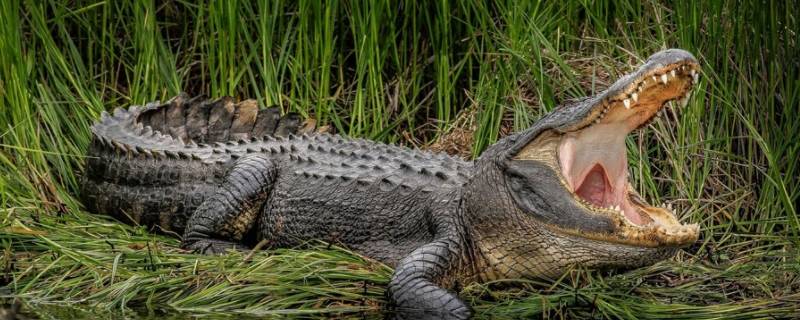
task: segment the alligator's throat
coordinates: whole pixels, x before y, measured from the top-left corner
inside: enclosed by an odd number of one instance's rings
[[[593,206],[618,210],[623,212],[628,220],[637,225],[643,224],[644,220],[637,211],[630,203],[626,195],[627,181],[627,160],[625,142],[625,137],[628,132],[623,123],[613,123],[605,124],[601,123],[577,132],[569,133],[562,139],[558,150],[560,166],[567,183],[572,192]]]

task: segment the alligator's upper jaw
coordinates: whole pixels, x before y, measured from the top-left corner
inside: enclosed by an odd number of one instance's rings
[[[610,216],[619,220],[620,229],[614,241],[647,246],[686,245],[696,240],[699,232],[697,225],[684,225],[678,222],[671,208],[649,206],[629,186],[625,137],[632,131],[649,123],[672,101],[677,101],[681,106],[685,104],[698,77],[699,66],[694,58],[689,55],[681,59],[670,58],[663,61],[654,58],[632,75],[624,77],[594,101],[599,101],[587,112],[587,116],[580,121],[583,125],[564,130],[557,149],[558,164],[567,188],[582,205],[593,212]]]

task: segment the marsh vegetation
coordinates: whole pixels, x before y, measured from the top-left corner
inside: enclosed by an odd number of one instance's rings
[[[743,2],[579,1],[538,2],[534,1],[343,2],[297,1],[215,1],[201,6],[189,1],[10,1],[0,1],[0,297],[7,303],[18,297],[30,313],[48,312],[36,306],[71,303],[76,308],[115,313],[220,315],[315,314],[379,311],[385,302],[383,291],[392,271],[387,267],[326,243],[312,243],[307,247],[209,257],[180,251],[178,239],[85,213],[75,196],[92,121],[104,110],[168,98],[180,92],[257,99],[262,106],[279,105],[284,112],[296,112],[342,134],[474,157],[501,136],[526,127],[561,102],[600,91],[652,53],[671,46],[686,49],[697,56],[703,67],[700,85],[682,113],[670,112],[627,140],[630,165],[638,192],[654,203],[671,203],[684,221],[701,224],[702,239],[670,260],[649,267],[613,274],[578,269],[552,281],[519,280],[463,287],[462,296],[484,317],[744,318],[800,316],[800,218],[797,213],[800,196],[800,51],[798,47],[800,21],[789,3],[778,1]]]

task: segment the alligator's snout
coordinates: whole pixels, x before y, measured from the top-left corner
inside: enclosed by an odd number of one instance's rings
[[[681,49],[677,49],[673,48],[660,51],[650,56],[647,60],[645,64],[655,63],[665,65],[676,63],[692,63],[697,64],[697,60],[694,55],[687,51]]]

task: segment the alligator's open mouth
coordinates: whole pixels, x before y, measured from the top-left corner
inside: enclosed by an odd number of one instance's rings
[[[671,206],[651,206],[640,197],[628,181],[628,164],[625,137],[634,130],[646,125],[664,111],[670,105],[681,106],[685,105],[698,78],[698,63],[693,58],[679,60],[669,64],[659,64],[642,69],[634,75],[621,79],[614,89],[600,96],[583,119],[567,126],[543,132],[528,146],[519,153],[516,159],[543,161],[560,174],[563,183],[580,205],[590,212],[612,218],[619,227],[614,237],[598,236],[604,240],[647,246],[683,246],[695,241],[699,231],[697,225],[684,225],[677,220]],[[582,236],[593,236],[578,232]]]
[[[627,220],[636,225],[642,225],[654,220],[629,197],[627,158],[625,140],[628,133],[650,121],[663,111],[669,101],[676,101],[683,107],[690,94],[697,71],[692,64],[678,64],[657,71],[639,81],[631,92],[624,92],[615,99],[605,103],[601,112],[593,124],[577,131],[568,132],[563,135],[558,148],[558,157],[562,173],[571,191],[586,204],[596,209],[614,210],[623,213]]]

